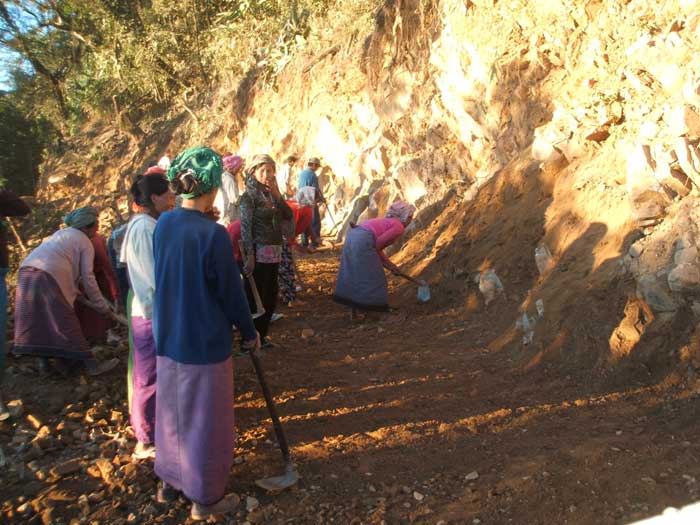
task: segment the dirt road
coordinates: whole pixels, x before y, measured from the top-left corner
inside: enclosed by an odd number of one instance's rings
[[[245,356],[235,358],[238,446],[230,487],[243,498],[239,513],[223,522],[279,523],[572,524],[623,524],[658,513],[666,507],[686,505],[700,499],[699,399],[678,380],[650,376],[636,383],[597,380],[589,374],[569,374],[545,362],[526,371],[515,365],[512,353],[498,346],[503,314],[495,310],[470,313],[460,308],[436,311],[407,299],[399,299],[404,321],[396,324],[350,323],[348,312],[330,300],[338,253],[331,250],[299,261],[308,286],[301,305],[283,310],[287,317],[274,325],[273,338],[281,347],[266,352],[263,360],[302,479],[297,488],[275,496],[256,489],[253,479],[281,472],[282,464],[251,364]],[[126,416],[124,370],[88,383],[78,377],[67,380],[38,380],[30,362],[11,359],[7,383],[10,399],[23,399],[23,414],[0,424],[0,437],[9,465],[0,470],[2,523],[186,523],[189,505],[183,500],[168,509],[152,501],[155,483],[150,463],[132,464],[129,455],[133,440],[124,441]],[[124,355],[123,345],[104,354]],[[303,341],[302,330],[312,329],[314,335]]]

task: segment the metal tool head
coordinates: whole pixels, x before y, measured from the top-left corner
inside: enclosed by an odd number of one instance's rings
[[[284,490],[296,484],[299,480],[299,476],[293,463],[289,462],[286,466],[285,474],[278,476],[256,480],[255,483],[260,487],[266,490],[274,492]]]

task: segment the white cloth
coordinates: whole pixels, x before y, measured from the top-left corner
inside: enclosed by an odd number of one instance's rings
[[[240,210],[239,205],[240,195],[238,185],[233,175],[224,170],[222,175],[221,184],[215,198],[214,205],[221,213],[220,218],[217,222],[224,226],[228,226],[229,224],[240,220]]]
[[[157,164],[161,169],[168,170],[171,164],[171,162],[168,156],[164,155],[165,156],[161,157]]]
[[[283,196],[288,196],[288,188],[290,177],[291,172],[291,168],[288,164],[284,164],[276,173],[276,179],[278,187],[280,191]]]
[[[19,268],[28,266],[44,271],[53,277],[69,304],[73,305],[79,293],[79,285],[81,283],[87,297],[101,313],[109,312],[109,307],[99,288],[94,275],[94,263],[95,253],[92,243],[85,233],[75,228],[69,227],[58,231],[45,240],[22,261]]]
[[[130,285],[133,292],[133,299],[131,307],[131,315],[148,319],[152,318],[155,283],[154,255],[153,246],[153,236],[156,225],[156,220],[148,214],[137,214],[129,221],[120,254],[120,261],[126,264]]]

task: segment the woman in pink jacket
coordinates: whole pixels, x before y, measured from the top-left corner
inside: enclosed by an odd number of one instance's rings
[[[415,210],[415,206],[403,201],[398,201],[391,205],[384,218],[370,219],[350,230],[346,238],[341,257],[341,262],[333,300],[352,308],[352,317],[354,318],[358,310],[385,312],[389,310],[388,301],[388,285],[384,271],[384,267],[396,275],[403,275],[395,264],[390,261],[383,251],[388,246],[395,242],[403,233],[406,227],[412,221]]]

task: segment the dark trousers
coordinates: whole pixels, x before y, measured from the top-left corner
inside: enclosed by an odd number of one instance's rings
[[[275,310],[277,301],[278,291],[278,263],[273,264],[256,262],[253,277],[265,311],[265,314],[254,320],[254,324],[262,339],[266,338],[268,331],[271,317]],[[251,311],[254,314],[256,309],[255,302],[248,280],[246,278],[245,283],[246,292]]]
[[[318,242],[321,237],[321,224],[319,208],[316,204],[313,210],[312,222],[308,230],[301,234],[301,243],[304,247],[308,246],[310,236],[308,232],[310,231],[316,239],[312,244],[314,247],[318,246]]]

